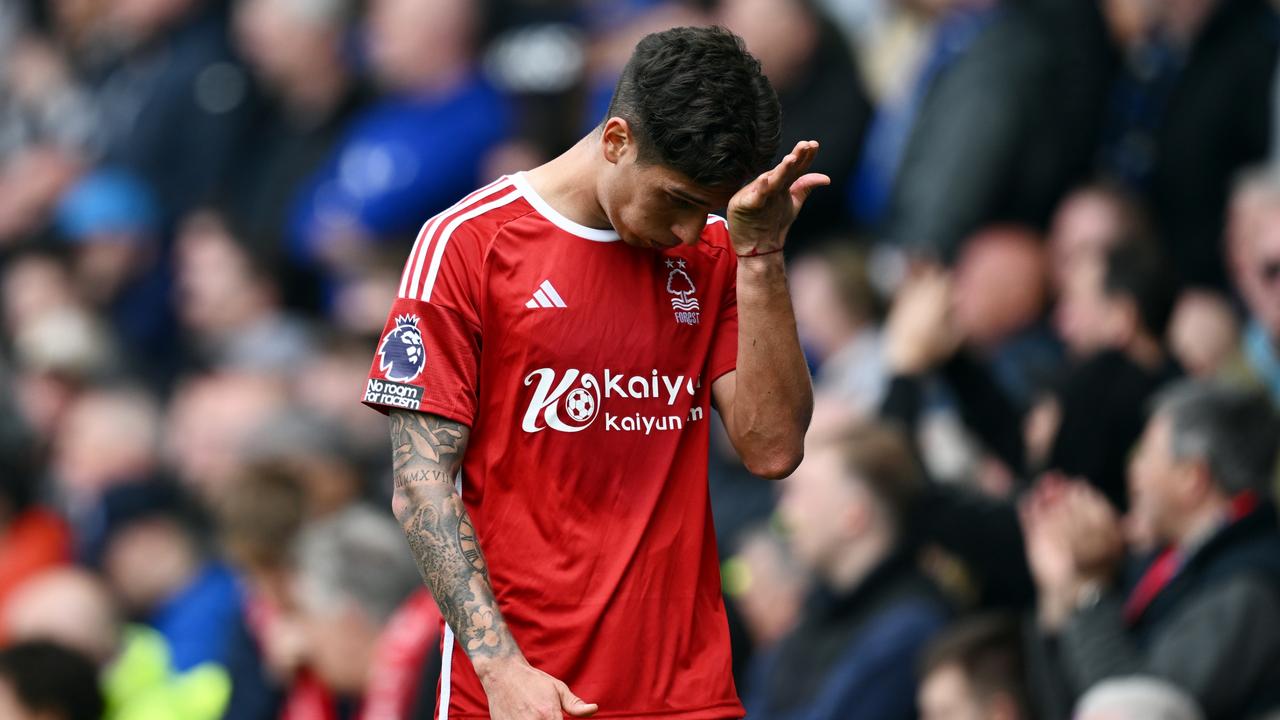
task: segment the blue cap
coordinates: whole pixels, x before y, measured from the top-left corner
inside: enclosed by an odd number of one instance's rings
[[[144,239],[153,235],[159,230],[160,210],[150,188],[133,174],[122,170],[102,169],[86,175],[62,195],[55,212],[55,221],[59,230],[72,242],[91,242],[107,237],[117,238],[131,236]]]

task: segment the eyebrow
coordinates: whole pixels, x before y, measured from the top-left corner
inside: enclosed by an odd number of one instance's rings
[[[710,202],[706,200],[690,194],[677,187],[670,187],[666,191],[673,196],[699,206],[710,207]]]

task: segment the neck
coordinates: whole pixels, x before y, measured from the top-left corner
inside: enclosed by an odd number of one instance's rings
[[[1136,364],[1148,370],[1154,371],[1160,368],[1166,358],[1160,343],[1145,333],[1138,332],[1124,348],[1125,355]]]
[[[340,60],[335,57],[319,62],[283,92],[292,113],[306,119],[328,117],[341,102],[348,88],[349,76]]]
[[[587,227],[609,229],[612,225],[601,204],[597,185],[594,180],[599,160],[596,134],[592,133],[582,139],[570,149],[552,160],[528,172],[526,176],[533,188],[547,203],[571,220]],[[583,178],[592,178],[591,182],[582,182]]]
[[[860,584],[889,554],[892,548],[892,542],[885,532],[877,532],[860,539],[841,549],[829,566],[822,571],[823,579],[834,589],[843,593],[850,591]]]

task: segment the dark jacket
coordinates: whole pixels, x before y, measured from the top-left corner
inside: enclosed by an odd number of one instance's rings
[[[842,594],[820,587],[810,599],[799,626],[755,663],[746,709],[752,720],[861,720],[908,719],[915,717],[916,668],[921,650],[945,624],[949,613],[939,594],[917,568],[909,555],[899,554],[886,560],[852,591]]]
[[[1126,621],[1122,593],[1106,595],[1098,603],[1075,612],[1058,637],[1039,635],[1033,640],[1032,669],[1039,703],[1046,718],[1067,717],[1068,704],[1098,682],[1109,678],[1140,674],[1162,676],[1192,694],[1210,720],[1239,719],[1280,708],[1280,539],[1274,507],[1267,503],[1240,520],[1222,528],[1184,562],[1173,577],[1136,618]]]
[[[1051,141],[1055,112],[1051,48],[1039,26],[1020,8],[1006,4],[960,57],[933,78],[911,130],[894,185],[884,236],[893,242],[950,260],[963,238],[981,225],[996,219],[1036,222],[1042,220],[1060,183],[1055,175],[1061,164],[1051,158],[1059,151]]]
[[[1130,63],[1118,79],[1110,109],[1104,148],[1105,169],[1137,184],[1147,198],[1158,230],[1184,282],[1227,287],[1220,244],[1231,181],[1241,168],[1265,159],[1269,144],[1273,95],[1272,80],[1277,61],[1277,30],[1273,12],[1263,0],[1218,0],[1217,7],[1187,52],[1168,48],[1163,72],[1151,73],[1149,59]]]

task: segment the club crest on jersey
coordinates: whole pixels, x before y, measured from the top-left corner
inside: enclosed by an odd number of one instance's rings
[[[698,324],[700,316],[700,307],[698,299],[694,295],[696,288],[691,278],[685,270],[687,263],[684,259],[666,259],[666,266],[669,272],[666,284],[666,291],[672,296],[671,303],[676,323],[690,325]]]
[[[408,382],[416,378],[423,370],[425,363],[425,352],[418,317],[413,315],[402,315],[395,318],[395,327],[384,336],[379,348],[379,368],[388,380]]]

